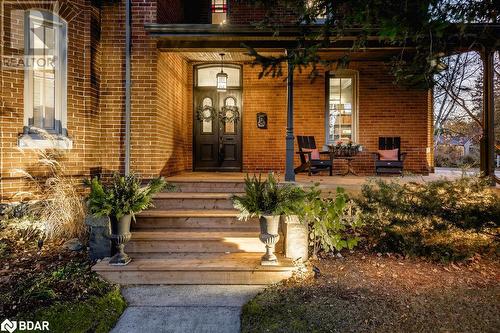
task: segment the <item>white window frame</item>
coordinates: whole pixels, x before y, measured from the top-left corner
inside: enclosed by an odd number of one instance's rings
[[[343,70],[330,71],[326,73],[325,92],[325,140],[326,144],[335,144],[336,142],[331,140],[329,135],[330,123],[330,78],[351,78],[353,83],[353,98],[352,113],[351,138],[353,142],[358,142],[359,122],[359,98],[358,100],[359,92],[359,72],[355,70],[345,69],[341,69]]]
[[[67,137],[67,23],[56,14],[45,10],[31,9],[25,12],[24,44],[25,48],[24,93],[24,134],[36,134],[36,130],[33,123],[34,116],[33,107],[33,72],[32,68],[33,56],[31,52],[31,46],[33,39],[31,28],[34,22],[38,22],[56,27],[55,39],[55,43],[57,50],[55,76],[55,109],[54,113],[55,123],[55,130],[47,132],[54,135]]]

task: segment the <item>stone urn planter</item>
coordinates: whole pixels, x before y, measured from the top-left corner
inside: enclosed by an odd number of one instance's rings
[[[280,220],[280,215],[264,215],[260,217],[260,233],[259,237],[260,241],[265,244],[266,252],[261,260],[261,265],[278,265],[278,259],[274,253],[276,244],[279,240],[280,237],[278,232]]]
[[[110,259],[109,264],[112,265],[117,265],[121,266],[126,265],[132,260],[124,251],[125,244],[131,239],[130,227],[131,221],[131,215],[125,215],[118,220],[115,218],[111,218],[111,238],[116,250],[116,254]]]

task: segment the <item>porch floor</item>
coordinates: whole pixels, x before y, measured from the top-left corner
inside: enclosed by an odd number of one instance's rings
[[[408,175],[403,177],[395,176],[356,176],[352,175],[342,176],[338,175],[328,176],[326,172],[320,174],[309,176],[306,174],[296,174],[296,182],[298,185],[309,186],[319,183],[319,187],[324,190],[334,190],[338,187],[342,187],[351,192],[359,192],[363,184],[372,179],[381,179],[405,183],[412,182],[428,182],[444,178],[449,179],[456,179],[462,176],[463,172],[461,169],[447,168],[435,168],[435,172],[428,175]],[[230,183],[239,182],[243,182],[247,173],[237,172],[183,172],[169,177],[168,176],[167,180],[174,183],[191,182],[209,183],[214,182],[226,182]],[[479,171],[472,169],[466,173],[472,175]],[[496,174],[500,177],[500,170],[496,170]],[[284,175],[279,175],[280,180],[284,179]],[[495,186],[500,191],[500,185]],[[265,177],[265,171],[261,174]]]

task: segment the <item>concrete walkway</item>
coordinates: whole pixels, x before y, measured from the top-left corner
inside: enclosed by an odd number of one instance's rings
[[[128,303],[128,307],[120,318],[112,333],[136,333],[153,332],[158,333],[162,332],[175,333],[197,332],[210,333],[234,333],[240,331],[240,316],[242,306],[250,299],[266,287],[259,285],[172,285],[170,286],[132,286],[122,288],[122,294]]]

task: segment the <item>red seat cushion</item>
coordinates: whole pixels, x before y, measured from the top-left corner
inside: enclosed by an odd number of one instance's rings
[[[320,158],[320,154],[318,149],[309,149],[303,148],[302,151],[308,153],[306,152],[311,152],[311,159],[314,160],[319,160]],[[308,161],[309,157],[307,154],[303,156],[305,156],[306,162]]]
[[[394,149],[390,150],[378,150],[378,153],[380,157],[380,160],[385,161],[398,161],[399,159],[399,154],[398,156],[399,150],[400,149]]]

